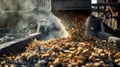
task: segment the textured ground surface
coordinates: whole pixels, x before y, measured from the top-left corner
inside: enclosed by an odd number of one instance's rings
[[[45,41],[35,40],[32,43],[31,42],[29,47],[27,47],[25,52],[17,55],[15,56],[11,54],[11,56],[7,57],[5,55],[4,61],[2,61],[0,62],[1,64],[10,63],[14,64],[16,63],[18,64],[16,65],[21,64],[23,65],[20,67],[27,65],[25,66],[29,66],[31,63],[33,66],[40,67],[44,67],[48,66],[55,67],[73,67],[77,66],[82,67],[119,67],[120,63],[120,53],[117,48],[115,44],[109,43],[105,42],[107,41],[102,41],[95,38],[91,38],[85,35],[85,25],[86,15],[82,15],[81,13],[69,12],[60,12],[56,13],[55,13],[63,22],[66,27],[67,30],[70,34],[70,36],[66,38],[59,38],[52,40]],[[14,65],[10,65],[14,67],[16,66]]]

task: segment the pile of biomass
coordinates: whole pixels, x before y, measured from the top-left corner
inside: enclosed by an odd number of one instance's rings
[[[55,66],[66,67],[70,66],[70,67],[74,66],[87,67],[107,67],[120,65],[120,55],[119,51],[118,53],[113,53],[109,51],[106,49],[102,49],[98,48],[87,42],[78,42],[78,41],[76,42],[71,39],[71,37],[67,37],[69,38],[59,38],[54,40],[44,41],[40,41],[34,40],[26,50],[25,52],[20,54],[16,56],[12,55],[9,57],[5,58],[5,60],[0,63],[2,64],[9,63],[21,65],[29,65],[27,64],[31,65],[32,64],[34,66],[38,66],[42,67],[47,66]]]
[[[85,35],[85,20],[82,19],[86,19],[84,15],[78,14],[69,13],[63,14],[63,13],[58,15],[61,17],[59,18],[63,20],[64,24],[67,28],[66,28],[67,30],[70,34],[70,36],[66,38],[59,38],[51,40],[46,41],[36,40],[35,40],[27,47],[25,52],[17,55],[12,55],[8,57],[5,56],[3,61],[0,62],[3,65],[7,63],[14,64],[16,65],[10,65],[15,67],[18,65],[22,67],[23,66],[27,66],[29,67],[29,65],[31,66],[40,67],[38,66],[43,67],[49,66],[54,67],[72,67],[76,66],[83,67],[116,67],[120,65],[120,52],[118,52],[115,44],[111,43],[107,43],[106,41],[102,41],[95,38],[91,38]]]

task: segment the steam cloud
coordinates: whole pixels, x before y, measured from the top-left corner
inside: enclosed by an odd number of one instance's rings
[[[59,19],[51,13],[51,0],[0,0],[0,30],[4,29],[8,31],[6,32],[4,32],[4,34],[6,33],[13,34],[23,34],[27,35],[29,31],[31,31],[35,33],[36,32],[40,32],[42,36],[42,38],[46,40],[55,38],[60,37],[67,37],[68,35],[67,30],[66,32],[65,28]],[[0,34],[3,34],[3,33],[3,32],[0,32]]]

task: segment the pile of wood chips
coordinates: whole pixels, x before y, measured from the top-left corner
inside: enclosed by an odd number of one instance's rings
[[[102,41],[96,38],[92,38],[85,35],[85,22],[86,16],[84,15],[78,14],[80,13],[75,14],[70,12],[71,13],[65,13],[67,14],[61,12],[58,17],[63,21],[65,26],[66,26],[68,31],[71,35],[69,37],[65,38],[59,38],[51,40],[46,41],[36,40],[35,40],[27,47],[25,52],[17,55],[13,55],[4,58],[4,61],[1,61],[1,64],[5,64],[7,62],[11,62],[18,63],[16,62],[25,63],[30,62],[32,65],[34,62],[34,66],[46,67],[48,66],[53,67],[88,67],[115,67],[120,66],[120,53],[117,48],[115,44],[111,43],[107,43],[106,41]],[[58,14],[57,12],[56,14]]]

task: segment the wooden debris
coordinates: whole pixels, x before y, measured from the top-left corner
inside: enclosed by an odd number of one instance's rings
[[[96,62],[93,64],[93,67],[99,67],[101,64],[102,63]]]
[[[98,40],[99,39],[89,37],[85,35],[85,23],[83,22],[79,19],[77,18],[82,18],[80,14],[77,14],[77,16],[80,16],[76,18],[79,20],[75,20],[74,15],[70,16],[69,15],[73,14],[68,14],[68,16],[63,16],[63,14],[61,15],[64,21],[65,18],[66,22],[66,26],[67,25],[69,24],[70,28],[66,30],[69,32],[70,36],[65,38],[58,38],[51,40],[45,41],[41,41],[35,40],[29,44],[29,47],[27,47],[25,52],[13,57],[9,56],[11,57],[4,56],[8,58],[0,62],[3,64],[8,62],[6,61],[13,62],[11,61],[18,62],[18,59],[24,62],[32,61],[37,59],[38,62],[35,64],[45,64],[49,66],[47,67],[57,67],[57,65],[61,65],[61,67],[76,67],[74,66],[83,67],[108,67],[110,62],[109,58],[107,58],[108,63],[104,63],[106,62],[102,60],[106,60],[106,58],[104,58],[106,55],[114,60],[117,65],[120,65],[120,59],[119,61],[120,56],[120,52],[118,52],[114,54],[113,52],[115,52],[114,46],[112,47],[110,46],[111,44],[104,41]],[[36,52],[39,51],[41,52]],[[102,65],[104,66],[99,66]],[[39,50],[38,48],[39,46]],[[41,65],[40,67],[42,67]]]
[[[117,52],[115,55],[115,57],[120,58],[120,52]]]
[[[59,63],[60,59],[58,58],[56,58],[53,63],[54,64],[55,64]]]

